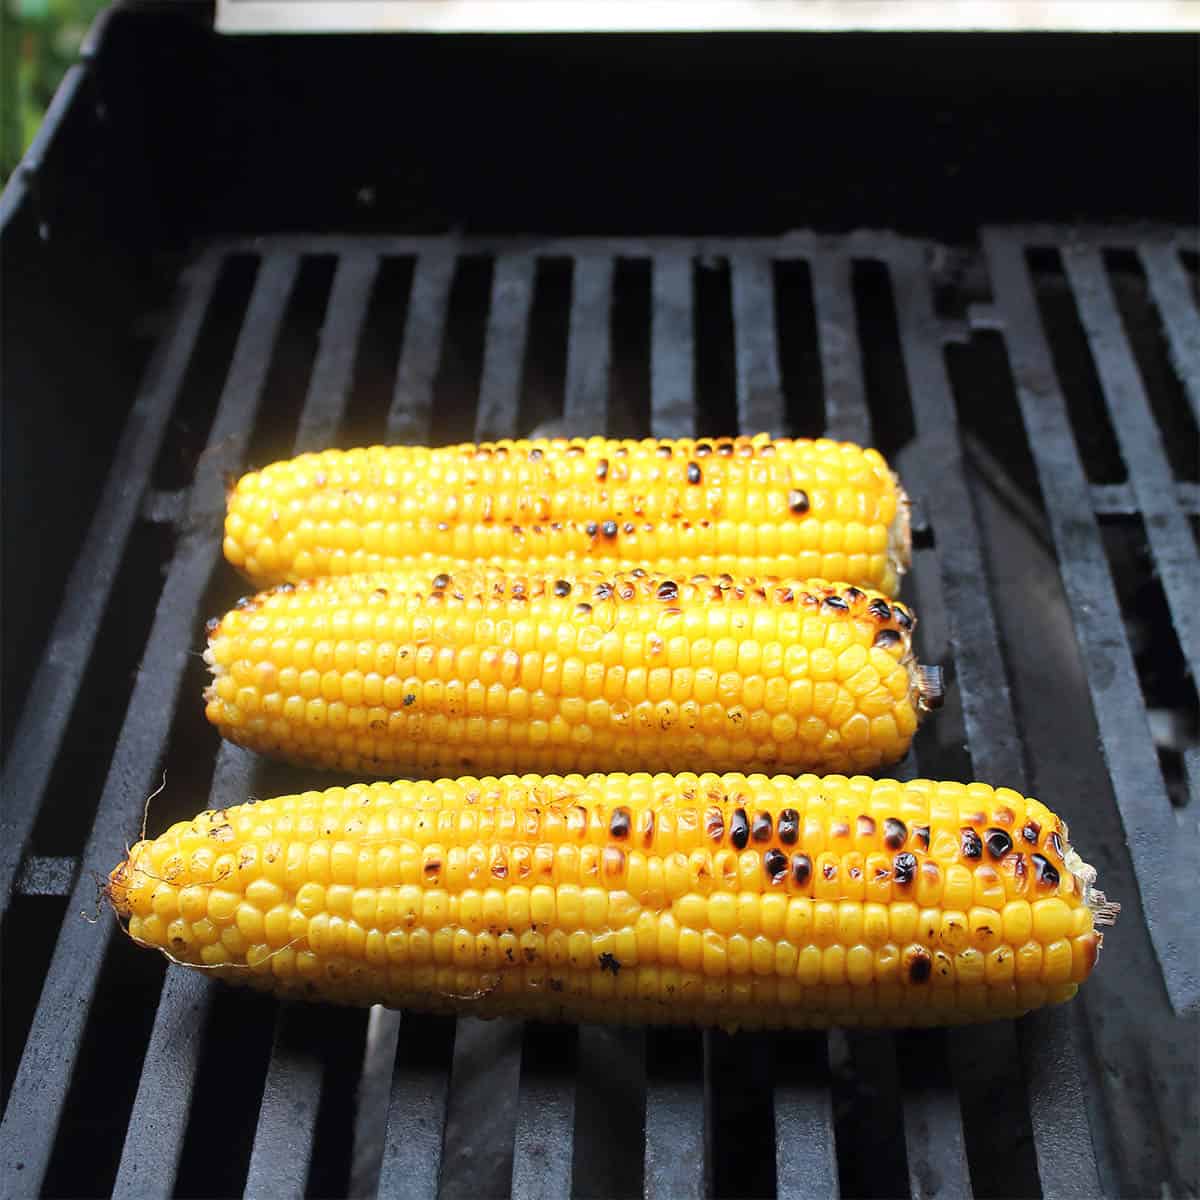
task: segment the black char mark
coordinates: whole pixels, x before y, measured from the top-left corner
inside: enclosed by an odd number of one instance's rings
[[[787,856],[780,850],[773,848],[767,851],[764,856],[764,869],[766,874],[770,879],[772,883],[781,883],[786,876],[788,865]]]
[[[812,863],[808,855],[801,853],[792,855],[791,868],[793,881],[799,886],[805,886],[812,876]]]
[[[780,811],[777,827],[780,842],[786,845],[794,845],[798,838],[799,826],[799,815],[797,810],[787,808]]]
[[[731,843],[736,849],[740,850],[746,847],[749,837],[749,825],[745,808],[740,807],[734,810],[730,822],[730,837]]]
[[[1006,831],[994,827],[988,829],[985,834],[985,844],[989,854],[994,859],[999,860],[1004,858],[1012,849],[1012,839]]]
[[[631,813],[627,807],[619,807],[613,811],[610,823],[610,833],[614,838],[623,839],[629,836],[631,824]]]
[[[1049,887],[1057,887],[1060,881],[1059,871],[1041,854],[1034,853],[1029,856],[1033,865],[1036,879],[1039,884]]]
[[[770,840],[773,832],[772,819],[768,812],[759,812],[755,816],[750,834],[755,842],[765,842]]]
[[[909,852],[904,852],[894,857],[893,864],[893,878],[897,884],[906,885],[912,882],[917,869],[917,861],[915,855]]]
[[[884,823],[884,845],[891,850],[900,850],[907,840],[908,832],[904,822],[894,818],[887,818]]]
[[[961,828],[961,853],[964,858],[975,860],[982,857],[982,844],[979,834],[974,828],[969,826]]]

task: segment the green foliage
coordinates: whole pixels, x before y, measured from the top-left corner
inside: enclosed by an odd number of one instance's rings
[[[82,39],[96,14],[105,6],[107,0],[0,0],[0,180],[6,180],[28,147],[67,68],[76,60]]]

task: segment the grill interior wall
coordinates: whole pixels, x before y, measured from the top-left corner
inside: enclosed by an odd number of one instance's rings
[[[547,242],[305,238],[213,243],[188,265],[135,407],[140,423],[122,445],[78,582],[58,620],[68,663],[36,683],[4,777],[10,807],[3,869],[6,928],[34,919],[56,943],[39,1003],[33,986],[6,1012],[5,1065],[10,1092],[0,1146],[15,1192],[153,1194],[336,1193],[377,1178],[384,1193],[455,1195],[509,1177],[514,1195],[577,1194],[887,1194],[1072,1195],[1197,1186],[1186,1133],[1197,1102],[1192,1063],[1169,1055],[1191,1026],[1171,1011],[1196,995],[1170,892],[1187,881],[1187,809],[1172,809],[1116,600],[1103,656],[1127,692],[1113,701],[1090,661],[1094,614],[1078,601],[1077,579],[1126,578],[1131,565],[1076,528],[1137,514],[1147,501],[1195,520],[1196,490],[1171,467],[1167,493],[1138,487],[1145,462],[1121,446],[1128,477],[1053,480],[1046,458],[1075,450],[1017,423],[1040,421],[1056,395],[1037,355],[1058,336],[1021,289],[1039,287],[1037,248],[1061,248],[1086,270],[1104,246],[1138,254],[1182,391],[1168,398],[1173,420],[1194,429],[1199,382],[1190,271],[1171,235],[1068,237],[1062,230],[989,230],[985,277],[996,296],[963,289],[958,317],[935,313],[938,248],[878,234],[776,240]],[[874,442],[897,463],[917,498],[916,563],[908,588],[921,617],[922,654],[952,667],[949,705],[920,735],[906,774],[977,775],[1033,790],[1059,806],[1126,910],[1100,971],[1075,1004],[1012,1024],[925,1034],[830,1033],[785,1038],[490,1026],[413,1016],[311,1018],[162,965],[76,915],[94,907],[94,873],[110,867],[166,766],[170,787],[151,806],[152,829],[211,805],[302,787],[302,776],[217,742],[198,716],[197,629],[240,590],[218,557],[225,474],[269,454],[358,441],[366,428],[394,440],[422,441],[445,405],[464,436],[526,432],[532,422],[577,433],[616,427],[654,435],[802,429],[816,407],[830,433]],[[135,670],[117,742],[95,722],[92,670]],[[117,636],[129,614],[106,595],[165,566],[134,648]],[[1184,844],[1125,844],[1122,814]],[[212,1156],[210,1130],[232,1123],[246,1134]],[[369,1070],[357,1129],[350,1124],[363,1046]],[[1191,536],[1165,545],[1184,570],[1197,554]],[[1113,403],[1111,359],[1097,358],[1104,403]],[[480,1093],[501,1110],[482,1132],[476,1124]],[[1134,712],[1133,727],[1114,730],[1108,705]],[[1093,342],[1121,335],[1112,320],[1088,329]],[[1194,723],[1195,693],[1183,690],[1179,716]],[[1114,783],[1095,752],[1098,720]],[[604,1129],[597,1108],[628,1114]],[[566,299],[565,321],[542,297]]]

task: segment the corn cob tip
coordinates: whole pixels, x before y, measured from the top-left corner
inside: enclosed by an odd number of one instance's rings
[[[921,713],[927,712],[941,708],[944,702],[945,691],[943,668],[935,665],[917,665],[915,669],[915,678],[918,695],[918,706]]]
[[[1097,876],[1096,868],[1082,860],[1076,849],[1072,848],[1068,842],[1064,855],[1064,865],[1078,882],[1084,904],[1092,911],[1094,925],[1110,927],[1114,925],[1122,907],[1119,902],[1108,900],[1104,892],[1094,887]]]

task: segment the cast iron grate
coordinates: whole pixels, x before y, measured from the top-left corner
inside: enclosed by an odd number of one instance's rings
[[[1200,326],[1183,233],[1003,228],[982,236],[991,300],[963,286],[939,247],[886,234],[703,241],[280,237],[210,245],[183,272],[175,306],[128,423],[5,765],[0,891],[11,939],[19,906],[35,904],[55,947],[15,1048],[0,1143],[5,1195],[86,1192],[142,1197],[243,1191],[252,1196],[375,1191],[382,1195],[854,1195],[1091,1197],[1108,1190],[1187,1185],[1188,1066],[1145,1063],[1141,1046],[1165,1046],[1200,992],[1186,890],[1195,875],[1195,687],[1200,621],[1186,591],[1200,576],[1194,527],[1200,496],[1170,451],[1200,423]],[[912,597],[923,617],[924,655],[951,667],[950,701],[901,772],[977,776],[1023,789],[1067,782],[1054,801],[1101,851],[1107,889],[1129,903],[1108,964],[1076,1004],[1004,1026],[897,1036],[856,1032],[780,1037],[563,1028],[295,1010],[222,992],[201,975],[161,966],[121,987],[133,952],[114,936],[114,921],[81,921],[167,767],[168,787],[152,808],[152,827],[212,807],[297,785],[297,776],[216,741],[199,718],[196,647],[203,618],[237,594],[219,551],[225,480],[247,463],[326,444],[525,434],[531,417],[561,432],[660,435],[817,432],[878,444],[898,465],[918,503]],[[1042,583],[1065,596],[1078,679],[1065,685],[1085,738],[1096,728],[1112,788],[1089,744],[1049,746],[1029,675],[1038,665],[1001,555],[996,495],[1040,532]],[[58,831],[56,764],[87,728],[100,670],[135,670],[116,746],[85,746],[103,791],[72,778],[75,837]],[[163,573],[139,654],[111,662],[112,629],[138,618],[113,596],[152,547]],[[1134,609],[1150,603],[1178,668],[1148,675]],[[1162,1108],[1123,1123],[1121,1093],[1140,1094],[1125,1071],[1158,1072]],[[1131,564],[1113,548],[1113,525],[1132,532],[1153,595],[1126,586]],[[180,465],[162,466],[181,425],[208,433],[176,488]],[[1089,475],[1095,431],[1111,441],[1122,478]],[[1161,327],[1131,329],[1125,275]],[[1148,394],[1146,356],[1157,354],[1176,391]],[[1012,383],[998,382],[987,340],[998,337]],[[976,424],[1008,424],[1010,437],[983,446]],[[1112,1021],[1123,992],[1139,1037]],[[1055,758],[1090,760],[1065,778]],[[1093,372],[1078,384],[1071,354]]]

